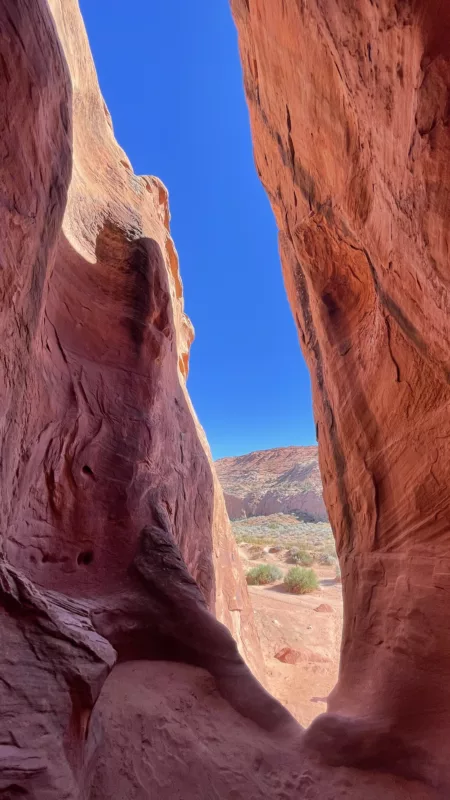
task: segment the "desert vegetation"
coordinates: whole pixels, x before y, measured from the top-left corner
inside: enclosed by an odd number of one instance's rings
[[[287,562],[291,564],[298,565],[305,567],[311,567],[315,559],[313,554],[303,549],[293,548],[288,551],[287,558]]]
[[[277,514],[262,517],[251,517],[232,522],[238,544],[238,551],[246,576],[250,598],[255,614],[255,619],[266,664],[270,691],[287,706],[301,722],[310,721],[322,710],[316,698],[325,698],[336,681],[342,618],[342,591],[339,578],[339,567],[331,529],[328,524],[299,521],[294,514]],[[304,693],[304,686],[309,686],[308,697]]]
[[[236,519],[231,521],[234,534],[237,540],[257,543],[267,545],[277,545],[281,544],[286,547],[294,547],[308,549],[312,547],[325,552],[331,549],[334,554],[334,540],[330,524],[326,522],[318,522],[306,521],[291,513],[277,513],[266,516],[258,516]]]
[[[296,594],[306,594],[314,591],[319,588],[318,579],[315,570],[297,566],[290,569],[284,577],[284,586],[289,593]]]
[[[270,564],[262,564],[251,568],[247,573],[246,578],[248,585],[266,585],[281,580],[283,573],[278,566]]]
[[[334,566],[337,562],[334,539],[329,523],[321,522],[306,522],[300,519],[294,514],[277,513],[264,517],[251,517],[235,520],[231,522],[234,535],[238,544],[249,548],[248,557],[253,560],[259,560],[264,558],[264,551],[281,555],[284,551],[286,563],[307,567],[311,567],[315,563],[322,566]]]

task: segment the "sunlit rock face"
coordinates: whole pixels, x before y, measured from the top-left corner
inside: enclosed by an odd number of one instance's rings
[[[324,495],[342,564],[345,604],[345,617],[340,680],[329,702],[329,717],[319,722],[310,737],[324,754],[344,763],[360,763],[420,775],[449,792],[448,742],[450,734],[450,497],[450,376],[449,281],[450,141],[449,133],[450,9],[445,3],[380,0],[231,0],[238,31],[246,94],[249,105],[257,169],[268,193],[278,224],[285,281],[303,352],[311,372]],[[352,747],[338,746],[349,735]]]
[[[222,458],[215,463],[217,473],[223,489],[228,513],[231,520],[251,516],[266,516],[271,514],[297,512],[300,518],[313,521],[327,521],[327,515],[322,495],[322,487],[317,455],[317,446],[293,446],[253,452],[243,456]]]

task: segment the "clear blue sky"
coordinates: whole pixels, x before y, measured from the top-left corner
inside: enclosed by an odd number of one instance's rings
[[[254,167],[247,109],[245,103],[235,29],[226,0],[80,0],[104,96],[112,116],[116,137],[127,153],[136,173],[158,175],[169,188],[173,235],[180,259],[186,307],[197,334],[191,352],[189,389],[200,420],[205,429],[215,458],[279,446],[315,443],[309,377],[298,344],[297,335],[283,287],[274,218]]]

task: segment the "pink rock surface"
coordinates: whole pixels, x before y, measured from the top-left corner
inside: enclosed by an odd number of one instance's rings
[[[117,660],[171,658],[204,667],[229,703],[267,729],[293,723],[289,715],[256,681],[242,657],[262,676],[262,661],[247,591],[206,440],[193,411],[185,386],[192,329],[184,311],[177,256],[170,234],[167,191],[153,176],[136,176],[113,136],[111,121],[101,94],[76,0],[6,0],[0,4],[0,140],[2,149],[0,371],[1,558],[0,563],[1,640],[0,657],[0,796],[27,796],[37,800],[83,800],[92,741],[90,715],[103,683]]]
[[[239,33],[245,88],[249,105],[256,163],[277,219],[285,281],[303,352],[310,368],[324,494],[341,562],[344,597],[344,630],[339,682],[329,701],[329,714],[315,721],[308,735],[310,743],[334,763],[369,765],[416,775],[438,787],[443,797],[450,796],[450,772],[447,743],[450,737],[449,555],[450,401],[450,347],[448,274],[450,173],[449,99],[450,75],[450,8],[447,2],[373,0],[230,0]]]
[[[237,713],[219,695],[210,676],[202,670],[184,665],[163,662],[141,663],[132,662],[118,666],[105,683],[91,719],[93,748],[92,752],[93,764],[86,787],[90,800],[109,798],[144,800],[151,798],[192,800],[216,798],[235,800],[287,800],[353,798],[360,800],[427,800],[434,796],[415,781],[406,786],[394,776],[326,767],[308,757],[298,737],[281,732],[277,735],[269,734]]]

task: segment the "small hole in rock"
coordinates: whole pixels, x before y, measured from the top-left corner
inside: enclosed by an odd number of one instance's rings
[[[88,565],[93,562],[94,556],[93,551],[88,550],[90,551],[85,551],[80,553],[77,558],[77,563],[81,565],[81,564]]]
[[[87,474],[93,476],[93,472],[91,468],[88,465],[84,465],[82,468],[82,472],[85,474]]]

